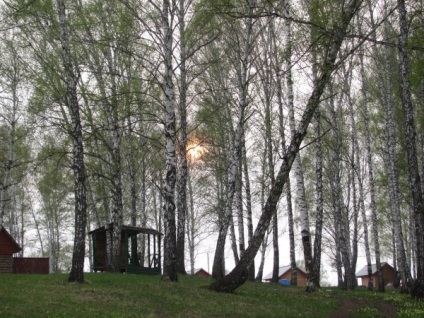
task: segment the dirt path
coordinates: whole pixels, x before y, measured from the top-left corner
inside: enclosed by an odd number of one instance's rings
[[[373,311],[377,310],[378,314],[376,313],[375,317],[392,318],[396,316],[397,309],[395,305],[391,303],[387,302],[379,301],[369,301],[361,299],[349,298],[340,298],[340,308],[329,317],[332,318],[346,318],[351,317],[361,309],[368,308]],[[371,311],[370,314],[371,317]]]

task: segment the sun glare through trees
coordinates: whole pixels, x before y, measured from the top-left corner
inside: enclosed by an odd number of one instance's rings
[[[187,146],[187,156],[190,161],[197,161],[201,159],[207,151],[205,147],[200,144],[202,143],[196,140],[192,140],[194,141],[189,142]]]

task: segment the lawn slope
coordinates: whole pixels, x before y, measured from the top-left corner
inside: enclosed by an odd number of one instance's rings
[[[277,284],[247,283],[233,294],[225,294],[209,291],[207,287],[211,281],[207,278],[188,276],[179,276],[179,283],[160,282],[160,276],[127,275],[123,274],[95,273],[85,275],[87,283],[83,284],[68,283],[66,274],[34,275],[0,274],[0,317],[339,317],[420,317],[424,316],[424,303],[410,300],[409,296],[390,291],[384,294],[372,293],[362,290],[343,292],[334,288],[323,288],[315,293],[306,293],[303,288],[281,286]]]

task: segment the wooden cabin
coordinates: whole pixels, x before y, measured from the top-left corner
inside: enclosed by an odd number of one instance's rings
[[[17,253],[22,250],[19,245],[4,227],[0,226],[0,273],[32,274],[49,274],[49,257],[13,257],[13,254]]]
[[[383,276],[383,281],[385,285],[389,284],[393,284],[393,281],[394,283],[396,277],[396,273],[393,267],[387,263],[382,261],[381,265]],[[367,265],[366,265],[362,268],[356,273],[356,277],[361,279],[361,283],[360,285],[358,281],[358,284],[360,286],[368,287],[368,283],[369,281]],[[378,274],[376,264],[371,264],[372,270],[373,284],[375,288],[378,288]]]
[[[207,271],[202,268],[198,268],[200,269],[194,269],[193,275],[197,276],[206,277],[212,277],[212,275]]]
[[[144,228],[140,227],[123,225],[121,228],[120,266],[120,271],[135,274],[161,274],[161,251],[160,246],[162,233],[150,228]],[[101,271],[106,271],[110,268],[107,263],[107,240],[107,235],[111,235],[114,225],[113,223],[106,225],[91,231],[87,234],[91,235],[92,243],[92,264],[94,272]]]
[[[279,267],[278,279],[279,281],[284,280],[291,282],[292,277],[291,272],[291,266],[289,265],[287,266]],[[306,272],[298,267],[297,268],[297,286],[306,286],[307,284],[307,276]],[[273,272],[271,272],[263,278],[266,281],[270,281],[272,280]]]
[[[21,251],[21,247],[19,245],[3,226],[0,226],[0,273],[13,273],[13,254]]]

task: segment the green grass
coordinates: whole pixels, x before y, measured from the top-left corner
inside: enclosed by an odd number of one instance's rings
[[[179,275],[179,283],[160,282],[160,276],[127,275],[123,274],[96,273],[98,274],[86,274],[86,284],[68,283],[66,274],[42,275],[30,275],[0,274],[0,317],[328,317],[339,309],[343,299],[349,299],[363,304],[360,309],[356,309],[351,317],[383,317],[374,306],[388,301],[398,306],[398,317],[423,317],[424,307],[422,302],[413,301],[406,295],[401,295],[390,291],[383,294],[357,290],[352,292],[329,288],[323,288],[315,293],[306,293],[303,288],[281,286],[276,284],[247,283],[232,294],[223,294],[210,291],[207,287],[211,281],[205,278]]]

